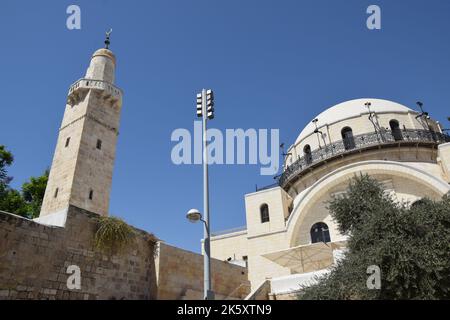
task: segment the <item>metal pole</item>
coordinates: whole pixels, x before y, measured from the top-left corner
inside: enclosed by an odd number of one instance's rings
[[[204,189],[204,300],[213,300],[214,296],[211,287],[210,255],[210,235],[209,212],[209,198],[208,175],[208,165],[207,142],[207,118],[206,95],[206,89],[202,89],[202,109],[203,131],[203,167]]]

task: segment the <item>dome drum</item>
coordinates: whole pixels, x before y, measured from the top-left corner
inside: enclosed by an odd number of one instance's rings
[[[374,149],[409,146],[420,147],[429,147],[434,148],[440,143],[450,142],[450,136],[445,134],[428,130],[424,130],[404,129],[405,130],[378,132],[374,132],[348,137],[310,152],[299,158],[284,170],[278,180],[278,184],[286,190],[299,178],[307,172],[334,159],[339,158],[367,150]]]

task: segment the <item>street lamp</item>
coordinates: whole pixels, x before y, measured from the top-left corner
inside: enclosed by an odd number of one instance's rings
[[[207,142],[207,121],[214,119],[214,92],[210,89],[204,89],[196,95],[196,111],[197,117],[202,117],[202,127],[203,165],[204,191],[204,220],[201,214],[197,209],[190,209],[186,216],[190,222],[194,223],[201,220],[204,224],[204,241],[203,246],[204,250],[204,300],[214,300],[214,293],[211,288],[210,253],[210,234],[209,211],[208,161]]]
[[[192,209],[191,210],[190,209],[186,215],[186,217],[191,223],[195,223],[202,220],[202,216],[198,209]]]
[[[204,283],[205,283],[204,288],[204,300],[214,300],[214,293],[211,289],[210,267],[209,240],[209,227],[206,221],[203,219],[202,215],[198,209],[191,209],[187,212],[186,217],[190,223],[196,223],[201,220],[204,224],[205,230],[207,230],[208,236],[205,236],[204,243],[204,270],[205,274]]]
[[[419,107],[421,111],[421,113],[420,114],[416,116],[416,119],[420,117],[425,117],[425,121],[428,127],[428,121],[426,121],[430,119],[429,113],[425,111],[424,111],[423,107],[423,103],[419,101],[416,102],[416,103]]]
[[[316,118],[312,120],[312,123],[314,123],[315,127],[314,133],[319,134],[320,134],[321,137],[323,141],[325,149],[327,149],[326,141],[325,138],[325,134],[321,131],[318,128],[317,123],[319,120],[320,119]],[[317,135],[318,142],[319,144],[319,148],[321,148],[319,136]]]

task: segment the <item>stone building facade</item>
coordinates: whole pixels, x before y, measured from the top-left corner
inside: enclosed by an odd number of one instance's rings
[[[357,99],[333,106],[320,114],[304,128],[293,145],[289,147],[284,163],[283,171],[275,186],[264,188],[245,196],[247,227],[229,232],[222,232],[211,238],[211,252],[213,257],[224,260],[245,260],[249,269],[249,279],[254,290],[267,285],[267,278],[271,286],[269,297],[289,297],[301,284],[311,280],[313,276],[325,272],[345,250],[345,237],[340,234],[326,207],[327,201],[345,191],[351,178],[361,173],[369,174],[383,184],[384,188],[399,201],[409,205],[424,197],[438,199],[450,191],[450,138],[442,130],[441,126],[425,112],[419,112],[395,102],[378,99]]]

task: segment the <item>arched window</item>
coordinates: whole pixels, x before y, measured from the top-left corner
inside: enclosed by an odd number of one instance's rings
[[[329,230],[327,224],[326,224],[322,222],[319,222],[314,224],[311,228],[310,232],[311,238],[311,243],[324,242],[331,242],[330,237]]]
[[[261,223],[269,222],[270,220],[269,213],[269,209],[267,204],[262,204],[260,208]]]
[[[303,149],[305,160],[305,161],[307,164],[311,164],[312,162],[312,158],[311,149],[310,145],[305,145]]]
[[[341,131],[344,147],[346,150],[350,150],[356,148],[352,130],[350,127],[344,127]]]
[[[392,135],[395,141],[399,141],[404,139],[403,138],[401,130],[398,121],[394,119],[391,119],[389,123],[391,130]]]

